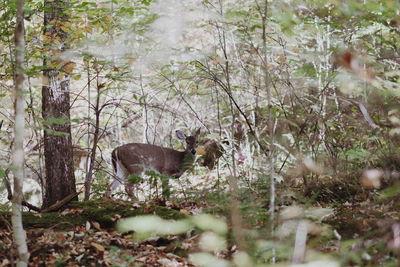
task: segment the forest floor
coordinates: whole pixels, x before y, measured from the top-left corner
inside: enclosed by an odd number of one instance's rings
[[[29,250],[31,254],[29,266],[193,266],[190,255],[200,251],[199,244],[200,232],[195,230],[179,235],[156,236],[139,241],[135,239],[132,232],[120,233],[114,227],[116,222],[122,218],[140,215],[155,214],[162,218],[178,220],[193,215],[205,212],[222,217],[226,217],[229,225],[229,209],[224,201],[211,203],[206,201],[185,201],[178,204],[168,201],[156,200],[140,204],[128,201],[101,199],[84,202],[72,202],[64,211],[40,214],[42,213],[24,212],[24,223],[26,230]],[[398,266],[400,255],[400,197],[397,193],[400,186],[396,185],[380,191],[365,191],[355,184],[351,186],[331,182],[320,184],[312,184],[304,191],[295,193],[278,187],[277,193],[281,200],[278,204],[280,214],[277,219],[277,235],[275,239],[278,249],[278,261],[286,265],[291,262],[291,254],[295,245],[294,231],[291,235],[284,235],[281,228],[294,221],[308,220],[312,226],[308,231],[307,247],[304,262],[313,262],[312,254],[324,255],[332,262],[338,264],[333,266]],[[243,201],[242,211],[244,219],[244,227],[247,233],[254,235],[254,230],[264,234],[268,225],[268,208],[263,201],[252,199]],[[12,237],[8,214],[3,212],[0,217],[0,266],[13,266]],[[269,263],[269,257],[248,240],[250,254],[256,265]],[[227,250],[218,253],[217,257],[229,262],[237,251],[235,246],[228,240]],[[310,214],[317,209],[324,209],[332,211],[328,216],[323,216],[319,219],[311,218]],[[283,215],[288,208],[302,216]],[[290,253],[279,253],[279,248]]]
[[[184,238],[178,236],[158,237],[151,238],[141,242],[136,242],[132,237],[132,233],[123,234],[114,229],[115,223],[121,218],[149,214],[156,214],[163,218],[174,219],[181,219],[192,213],[188,209],[197,210],[199,206],[189,202],[184,206],[179,206],[161,201],[154,201],[140,205],[132,202],[106,199],[81,202],[72,202],[67,209],[59,212],[43,213],[33,213],[27,212],[22,215],[27,236],[27,241],[30,254],[30,261],[29,266],[131,266],[135,265],[144,266],[192,266],[187,259],[188,251],[194,247],[198,235],[185,235]],[[9,223],[9,213],[2,213],[0,227],[0,266],[14,265],[13,260],[15,256],[12,249],[12,240],[11,227]]]

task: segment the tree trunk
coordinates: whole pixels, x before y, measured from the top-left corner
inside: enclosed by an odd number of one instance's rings
[[[272,109],[273,108],[271,90],[269,72],[268,58],[267,41],[267,31],[268,7],[268,0],[264,0],[264,9],[262,12],[260,8],[262,23],[262,41],[263,51],[264,57],[263,57],[265,89],[267,94],[268,112],[268,127],[270,139],[269,153],[270,177],[270,194],[269,211],[271,226],[271,239],[274,239],[275,235],[275,193],[275,152],[275,120],[274,116]],[[271,263],[274,264],[276,261],[276,250],[273,246],[272,251]]]
[[[69,73],[63,70],[63,66],[69,62],[63,62],[60,56],[62,52],[66,49],[68,34],[62,26],[67,21],[68,17],[65,11],[70,0],[46,0],[44,3],[45,10],[44,15],[44,41],[47,48],[48,54],[44,61],[45,70],[43,76],[42,99],[42,113],[44,121],[45,130],[44,137],[44,151],[46,170],[46,174],[45,191],[43,195],[43,208],[47,208],[56,202],[71,194],[76,193],[75,180],[73,162],[73,151],[71,134],[70,111],[70,101],[69,88],[70,78]]]
[[[23,146],[24,136],[24,115],[25,111],[24,98],[24,82],[25,78],[24,69],[24,51],[25,47],[24,32],[24,14],[23,10],[24,4],[24,0],[17,0],[17,15],[15,33],[16,56],[15,81],[15,111],[14,134],[14,143],[12,159],[12,167],[14,178],[14,192],[12,200],[12,217],[13,239],[17,249],[18,257],[17,266],[27,266],[29,258],[29,254],[26,243],[25,234],[22,223],[22,214],[21,214],[23,195],[24,167],[24,150]]]

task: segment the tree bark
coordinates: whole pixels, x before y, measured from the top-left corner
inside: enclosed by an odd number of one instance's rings
[[[70,77],[69,73],[63,70],[63,65],[69,62],[63,62],[60,56],[62,52],[66,49],[68,34],[63,26],[68,19],[66,11],[70,0],[46,0],[44,3],[45,10],[44,15],[44,40],[48,53],[44,61],[44,68],[42,94],[42,114],[45,126],[44,139],[44,152],[46,169],[45,190],[43,197],[43,208],[46,208],[69,195],[76,193],[73,159],[73,151],[71,134],[70,111],[70,96],[69,91]],[[78,200],[76,196],[74,200]]]
[[[24,28],[24,0],[16,0],[17,10],[17,14],[15,32],[16,57],[15,72],[15,112],[14,135],[14,143],[12,159],[12,167],[14,178],[14,193],[12,199],[12,217],[11,217],[13,232],[13,239],[17,249],[18,257],[17,266],[27,266],[29,258],[29,253],[27,247],[25,233],[22,222],[22,212],[21,214],[23,196],[24,166],[24,150],[23,146],[24,136],[24,115],[25,111],[24,92],[24,83],[25,79],[24,68],[24,53],[25,49]]]

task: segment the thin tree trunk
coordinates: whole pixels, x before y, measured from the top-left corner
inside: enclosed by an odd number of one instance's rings
[[[85,195],[84,200],[89,200],[90,196],[91,187],[93,174],[94,167],[96,155],[97,147],[100,135],[100,117],[101,111],[100,104],[101,88],[99,82],[99,73],[97,73],[97,88],[96,103],[94,108],[95,110],[95,126],[93,140],[93,144],[91,149],[89,166],[88,175],[85,182]]]
[[[231,129],[232,133],[231,132],[232,166],[232,174],[228,177],[231,190],[231,217],[233,230],[236,241],[237,246],[239,251],[246,251],[246,245],[245,236],[243,230],[242,216],[240,210],[240,202],[239,198],[240,196],[238,179],[236,170],[235,149],[235,137],[234,139],[235,131],[235,114],[233,104],[233,97],[229,97],[232,117]],[[230,74],[229,63],[226,40],[225,36],[225,32],[222,28],[222,32],[220,35],[220,40],[221,48],[224,54],[225,64],[224,69],[227,88],[229,96],[232,96],[232,91],[230,83]],[[223,13],[223,8],[222,3],[223,2],[219,1],[221,16]]]
[[[70,0],[46,0],[44,3],[45,10],[44,15],[44,28],[45,44],[48,48],[50,56],[44,59],[44,63],[45,69],[43,77],[42,98],[42,113],[45,125],[44,142],[44,150],[46,170],[46,175],[45,192],[43,202],[43,208],[46,208],[72,194],[76,193],[73,160],[73,153],[71,133],[70,112],[70,98],[69,89],[70,77],[68,72],[62,70],[62,61],[59,55],[66,49],[65,45],[67,41],[68,33],[62,29],[63,24],[68,20],[65,11]],[[73,199],[77,200],[77,196]]]
[[[17,249],[18,257],[17,266],[27,266],[29,258],[29,253],[27,247],[24,229],[22,223],[22,212],[21,214],[23,195],[23,190],[24,172],[23,168],[24,164],[24,150],[23,146],[24,134],[24,116],[25,112],[24,91],[24,83],[25,79],[24,70],[24,51],[25,47],[24,30],[24,13],[23,9],[24,5],[24,0],[17,0],[17,15],[15,33],[16,54],[15,83],[15,113],[14,136],[14,144],[12,162],[14,178],[14,192],[12,200],[12,215],[13,239]]]
[[[275,135],[275,130],[274,115],[272,112],[272,100],[270,83],[269,78],[268,60],[267,39],[267,30],[266,30],[268,14],[268,0],[265,0],[264,3],[263,13],[259,7],[261,15],[262,23],[262,38],[264,58],[263,57],[264,69],[264,77],[265,87],[267,95],[268,115],[268,124],[270,139],[269,157],[270,173],[270,198],[269,209],[271,228],[271,237],[274,238],[275,232],[275,175],[275,149],[274,145]],[[276,262],[275,247],[272,250],[272,257],[271,262],[274,263]]]

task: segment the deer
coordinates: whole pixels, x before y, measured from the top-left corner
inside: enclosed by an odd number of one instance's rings
[[[137,143],[129,143],[115,148],[112,152],[112,163],[115,174],[113,182],[109,186],[106,193],[106,197],[110,197],[112,192],[123,182],[124,182],[126,193],[131,197],[136,198],[133,191],[132,184],[126,179],[130,175],[140,175],[150,170],[151,171],[174,178],[179,178],[187,169],[191,168],[195,160],[196,154],[196,150],[200,133],[200,128],[191,136],[186,136],[181,130],[176,130],[176,135],[179,140],[185,140],[186,144],[184,151],[179,151],[172,149],[151,144]]]

